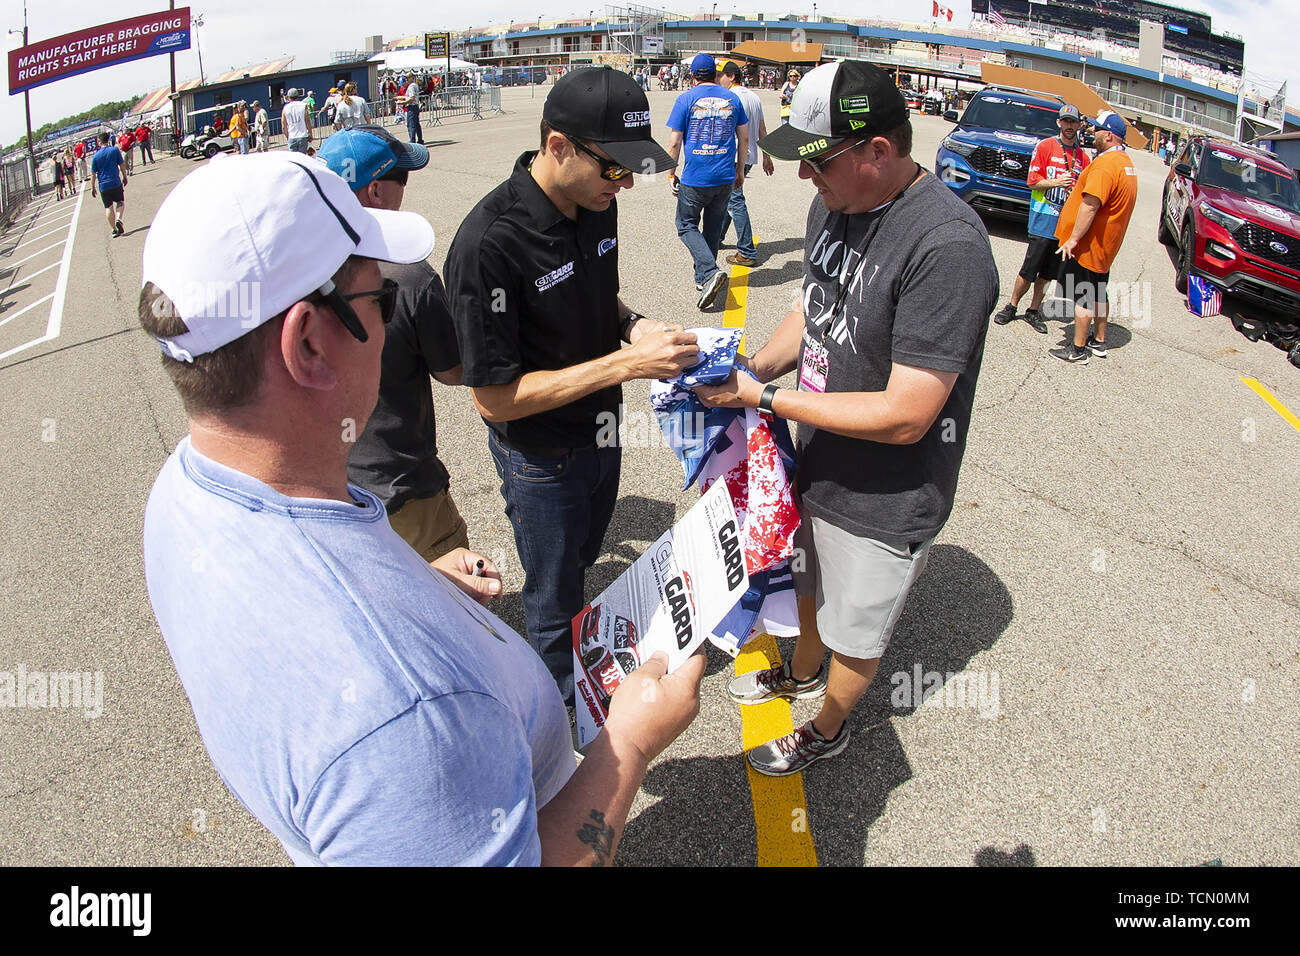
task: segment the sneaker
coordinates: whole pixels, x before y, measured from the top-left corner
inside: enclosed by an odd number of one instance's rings
[[[718,294],[726,284],[726,276],[720,269],[704,283],[697,304],[697,308],[702,311],[710,307],[716,299]]]
[[[756,259],[742,255],[738,252],[726,257],[725,261],[733,265],[748,267],[753,267],[756,263]]]
[[[823,696],[826,691],[826,669],[824,664],[814,677],[805,681],[798,681],[792,677],[789,661],[774,667],[741,675],[733,679],[727,687],[731,698],[741,704],[758,704],[779,698],[794,699],[809,699]]]
[[[1037,332],[1041,334],[1048,334],[1048,328],[1042,318],[1038,309],[1031,309],[1026,311],[1024,318],[1027,323]]]
[[[1075,345],[1071,342],[1061,348],[1049,350],[1049,354],[1066,362],[1087,365],[1089,352],[1087,348],[1082,348]]]
[[[771,776],[783,776],[800,772],[817,760],[836,755],[846,748],[851,737],[846,722],[835,738],[822,738],[810,721],[785,736],[755,748],[747,753],[747,761],[758,772]]]
[[[1098,341],[1093,337],[1090,336],[1087,342],[1087,348],[1093,356],[1105,358],[1107,355],[1107,350],[1105,342]]]
[[[1004,325],[1014,320],[1017,316],[1017,310],[1015,305],[1009,304],[993,316],[993,321],[999,325]]]
[[[117,220],[115,223],[115,231],[118,236],[123,236],[125,231],[123,225],[121,221]]]

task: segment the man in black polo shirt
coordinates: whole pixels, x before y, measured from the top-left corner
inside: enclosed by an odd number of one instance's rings
[[[394,315],[385,332],[378,402],[349,457],[349,480],[377,495],[384,502],[392,528],[429,562],[456,548],[469,546],[466,525],[449,492],[449,474],[437,455],[435,414],[429,375],[446,385],[460,385],[461,373],[457,345],[441,279],[426,260],[408,265],[381,263],[383,278],[396,282]],[[319,150],[319,158],[349,183],[363,207],[400,210],[409,173],[427,166],[430,152],[422,144],[401,142],[380,126],[360,125],[331,135]]]
[[[631,77],[605,67],[570,71],[555,84],[544,105],[540,150],[521,155],[509,180],[486,195],[463,222],[449,250],[444,272],[463,365],[463,380],[489,427],[489,442],[525,575],[523,597],[528,636],[572,708],[573,686],[570,620],[584,605],[584,572],[596,559],[617,498],[621,455],[618,447],[597,447],[597,432],[620,415],[621,383],[634,379],[672,377],[699,360],[694,336],[676,326],[650,321],[630,310],[619,298],[616,193],[632,186],[632,172],[651,173],[671,168],[672,160],[651,138],[648,99]],[[620,351],[621,338],[632,346]]]

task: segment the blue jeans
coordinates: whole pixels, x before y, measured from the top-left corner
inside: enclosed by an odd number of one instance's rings
[[[302,137],[300,138],[289,138],[287,145],[289,150],[306,154],[309,143],[309,137]]]
[[[419,111],[409,107],[406,112],[406,119],[408,135],[408,141],[423,144],[422,132],[419,120]]]
[[[728,201],[721,235],[724,239],[734,219],[737,233],[737,253],[749,259],[756,258],[756,248],[753,241],[752,228],[742,189],[733,189]],[[747,179],[754,164],[745,164],[745,174]]]
[[[585,605],[585,571],[596,561],[617,500],[622,450],[617,447],[580,448],[558,457],[526,454],[505,446],[490,429],[488,446],[496,468],[525,578],[522,594],[528,640],[553,677],[568,707],[574,705],[572,619]]]
[[[693,258],[695,283],[700,286],[719,270],[716,261],[717,252],[720,244],[728,200],[732,191],[732,183],[708,187],[692,187],[680,182],[677,206],[676,222],[678,234]],[[703,233],[700,228],[701,214],[703,215]]]
[[[248,137],[246,136],[234,139],[240,155],[246,155],[248,152]]]

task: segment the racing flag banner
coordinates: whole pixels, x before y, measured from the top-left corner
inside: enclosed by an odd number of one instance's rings
[[[186,50],[191,46],[190,8],[185,8],[139,16],[93,27],[34,43],[9,51],[9,91],[11,95],[72,76],[140,58]]]

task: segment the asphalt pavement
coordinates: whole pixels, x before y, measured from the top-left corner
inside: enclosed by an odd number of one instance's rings
[[[990,327],[956,507],[911,598],[875,684],[850,720],[851,747],[802,775],[807,827],[820,864],[1081,865],[1300,864],[1300,834],[1300,603],[1295,589],[1300,553],[1300,431],[1242,380],[1254,380],[1285,409],[1300,413],[1300,373],[1271,344],[1246,341],[1224,317],[1194,318],[1173,288],[1174,262],[1154,237],[1164,165],[1140,152],[1138,206],[1112,275],[1126,300],[1111,324],[1109,356],[1079,368],[1047,356],[1071,328],[1053,317],[1044,337],[1022,322]],[[179,403],[134,315],[147,225],[168,191],[196,163],[171,158],[137,169],[127,188],[126,237],[111,239],[98,201],[64,200],[74,245],[14,266],[59,236],[19,249],[53,207],[42,198],[0,239],[0,450],[13,464],[0,481],[10,512],[0,550],[0,701],[6,674],[99,673],[103,700],[76,708],[0,707],[0,864],[287,864],[278,843],[232,798],[210,764],[146,598],[140,544],[144,504],[154,476],[187,428]],[[732,661],[714,652],[697,721],[651,766],[619,851],[623,864],[754,864],[777,833],[755,822],[755,800],[741,754],[741,713],[724,694]],[[503,98],[508,115],[424,128],[433,159],[407,186],[405,208],[424,214],[438,232],[437,267],[463,216],[536,143],[543,91],[509,89]],[[622,296],[638,312],[691,325],[721,324],[722,307],[701,316],[667,181],[660,176],[619,195]],[[587,592],[593,597],[696,500],[649,417],[646,382],[624,388],[634,445],[625,449],[620,502]],[[465,391],[434,384],[440,449],[474,545],[502,566],[508,593],[498,613],[521,629],[520,572],[480,419]],[[747,343],[765,343],[798,292],[805,214],[814,189],[781,162],[770,179],[756,169],[746,189],[761,258],[747,278]],[[1024,252],[1024,223],[987,219],[1005,301]],[[935,117],[915,117],[915,158],[929,168],[950,125]],[[649,98],[660,141],[673,94],[653,91]],[[815,713],[815,703],[793,706],[796,725]],[[776,94],[762,93],[771,118],[777,117]]]

